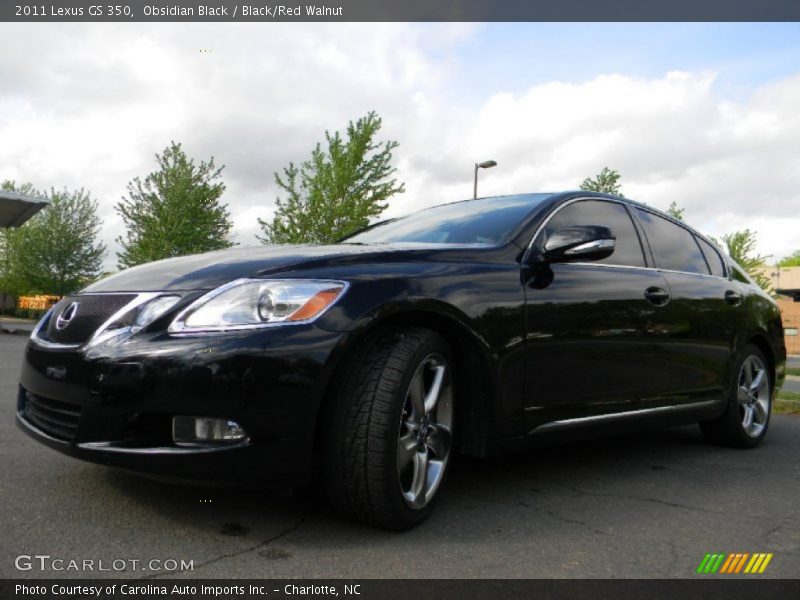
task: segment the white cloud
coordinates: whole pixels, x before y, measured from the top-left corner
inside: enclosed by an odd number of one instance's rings
[[[391,201],[389,216],[471,195],[473,161],[494,158],[500,166],[481,173],[481,194],[568,189],[606,165],[622,171],[625,194],[664,209],[673,199],[686,208],[688,221],[713,235],[744,226],[759,230],[762,253],[779,257],[800,247],[800,153],[796,152],[800,128],[800,73],[753,90],[738,90],[736,102],[721,96],[711,72],[670,72],[651,80],[610,72],[586,81],[562,80],[533,85],[520,94],[478,89],[471,98],[459,98],[460,47],[475,28],[471,25],[352,24],[75,25],[0,25],[0,177],[33,182],[40,186],[87,187],[101,201],[105,240],[112,246],[122,224],[113,209],[129,180],[153,169],[153,155],[175,138],[195,157],[226,164],[225,177],[236,242],[254,244],[258,217],[269,217],[277,193],[271,175],[289,162],[303,160],[325,129],[337,129],[374,108],[384,119],[384,135],[401,142],[395,158],[408,192]]]
[[[486,194],[575,188],[585,175],[592,175],[606,165],[621,171],[625,195],[664,209],[673,201],[686,209],[686,220],[712,235],[747,227],[758,230],[762,253],[780,257],[800,247],[800,114],[800,74],[755,90],[745,102],[733,103],[716,96],[713,73],[671,72],[658,79],[642,79],[618,75],[601,75],[591,81],[576,83],[555,82],[534,86],[522,95],[499,93],[489,98],[475,120],[475,124],[453,154],[497,159],[501,166],[481,174],[481,192]]]

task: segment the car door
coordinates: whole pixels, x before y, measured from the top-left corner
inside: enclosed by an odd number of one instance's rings
[[[669,302],[662,314],[665,326],[660,352],[668,386],[664,393],[670,397],[672,405],[708,401],[722,397],[737,330],[742,318],[741,297],[730,281],[720,254],[712,245],[686,227],[644,208],[637,208],[636,213],[648,240],[655,264],[666,280],[670,296]]]
[[[663,386],[656,347],[660,331],[660,312],[668,289],[663,276],[649,265],[639,231],[626,203],[602,199],[583,199],[564,204],[545,222],[532,241],[532,248],[543,247],[551,235],[566,227],[591,225],[608,227],[616,238],[613,255],[598,261],[532,265],[523,269],[526,299],[526,356],[524,406],[528,425],[533,426],[549,421],[570,419],[610,413],[632,411],[652,405]]]

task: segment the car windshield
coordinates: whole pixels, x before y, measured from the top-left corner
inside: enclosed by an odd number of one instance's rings
[[[502,242],[548,194],[530,194],[522,195],[484,198],[447,204],[420,211],[407,216],[379,223],[348,238],[343,239],[342,243],[359,243],[366,244],[407,242],[418,243],[465,244],[486,244],[493,245]]]

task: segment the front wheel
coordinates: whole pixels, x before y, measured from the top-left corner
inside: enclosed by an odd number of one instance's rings
[[[770,419],[772,400],[772,390],[771,379],[763,353],[755,345],[749,345],[744,348],[736,365],[727,407],[722,416],[715,420],[699,423],[705,437],[714,443],[742,448],[749,448],[758,445],[766,435]]]
[[[325,424],[325,477],[328,494],[333,504],[348,515],[369,524],[392,530],[409,529],[426,518],[432,510],[452,455],[454,412],[452,374],[452,354],[445,340],[436,332],[420,327],[385,330],[363,345],[349,359]]]

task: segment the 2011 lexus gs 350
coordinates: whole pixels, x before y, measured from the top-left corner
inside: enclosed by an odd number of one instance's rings
[[[151,475],[197,481],[256,482],[289,488],[309,483],[313,465],[320,465],[331,502],[350,516],[388,529],[406,529],[429,515],[455,452],[482,457],[562,437],[697,422],[710,441],[737,447],[755,447],[767,434],[773,397],[784,378],[786,356],[781,318],[774,302],[708,240],[684,224],[644,205],[604,194],[569,192],[485,198],[443,205],[377,224],[335,245],[240,248],[161,261],[122,271],[60,301],[40,322],[27,346],[19,389],[17,419],[19,426],[38,441],[72,456]]]

